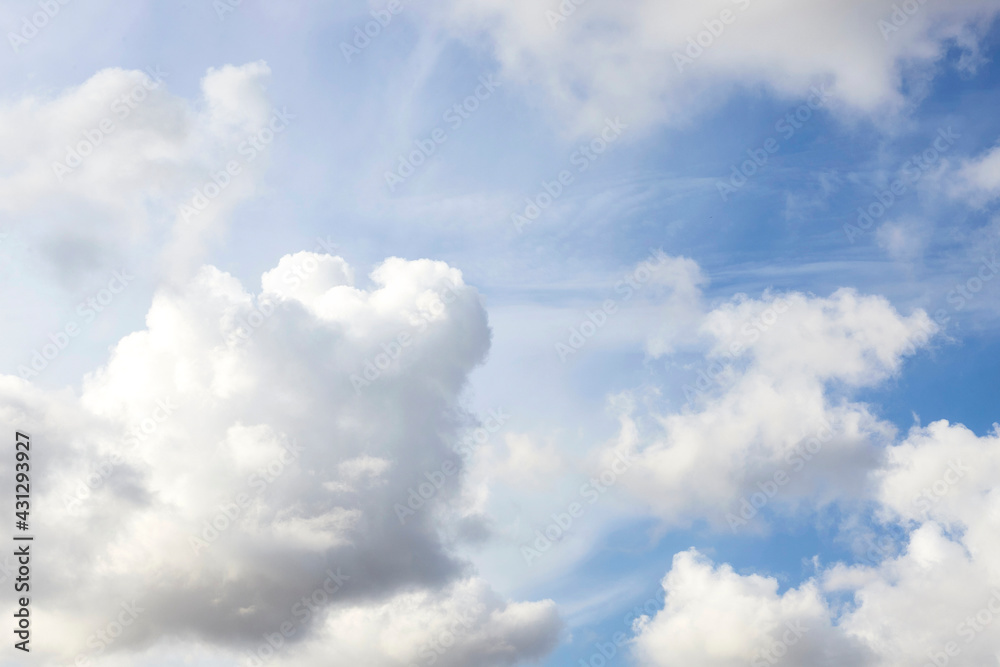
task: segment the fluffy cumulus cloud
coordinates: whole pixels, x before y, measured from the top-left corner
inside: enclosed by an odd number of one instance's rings
[[[900,439],[892,427],[876,418],[866,405],[849,400],[850,390],[875,384],[898,372],[905,357],[929,341],[937,329],[921,310],[903,317],[886,300],[841,290],[826,298],[798,294],[766,295],[760,299],[734,298],[707,312],[700,330],[711,341],[698,382],[687,387],[687,408],[652,420],[655,437],[646,436],[630,412],[615,450],[628,452],[637,461],[624,484],[663,518],[674,522],[700,516],[718,525],[752,529],[762,512],[804,512],[823,502],[839,502],[847,535],[866,545],[853,562],[817,563],[815,577],[779,595],[777,580],[714,566],[695,551],[678,554],[664,582],[665,608],[635,624],[634,651],[639,664],[718,666],[787,664],[794,667],[850,664],[883,667],[993,664],[1000,653],[1000,499],[995,481],[1000,473],[1000,425],[985,437],[944,421],[916,427]],[[857,520],[873,510],[874,524]]]
[[[903,317],[886,300],[841,290],[826,298],[794,294],[736,297],[707,312],[700,330],[710,342],[698,382],[686,388],[687,407],[667,415],[655,415],[651,438],[629,411],[616,450],[628,452],[637,461],[624,484],[663,518],[674,522],[697,517],[738,530],[754,526],[760,512],[807,512],[818,502],[839,502],[845,534],[864,544],[853,561],[822,564],[817,557],[815,577],[779,595],[777,580],[715,566],[694,551],[678,554],[664,582],[665,608],[636,623],[633,649],[639,664],[716,666],[783,664],[796,667],[847,664],[886,667],[994,664],[1000,653],[1000,499],[995,481],[1000,473],[1000,425],[984,437],[945,421],[915,427],[902,438],[863,404],[850,401],[851,390],[876,384],[898,372],[905,357],[930,340],[937,328],[921,310]]]
[[[739,667],[781,664],[790,667],[833,667],[841,665],[871,666],[870,654],[860,642],[849,637],[832,624],[830,610],[815,580],[779,595],[777,580],[757,575],[741,576],[725,565],[716,567],[695,550],[675,555],[672,568],[664,580],[665,608],[652,617],[642,617],[635,622],[636,636],[634,650],[638,664],[653,667]]]
[[[343,656],[345,665],[371,665],[375,667],[394,667],[398,665],[438,665],[448,667],[513,665],[528,657],[543,655],[551,649],[553,639],[561,628],[551,602],[505,603],[480,579],[468,579],[439,595],[425,592],[403,594],[383,604],[351,608],[331,614],[320,632],[321,639],[312,645],[312,663],[307,652],[302,654],[308,664],[326,665],[330,646]]]
[[[860,295],[846,288],[824,298],[794,293],[752,299],[740,296],[704,313],[697,331],[709,344],[683,391],[684,407],[662,414],[637,415],[635,406],[626,400],[622,436],[607,455],[625,451],[637,462],[624,484],[666,521],[683,523],[699,517],[737,531],[754,523],[760,509],[794,511],[802,502],[825,503],[869,492],[865,474],[877,466],[882,451],[895,437],[894,427],[876,418],[865,404],[850,399],[853,390],[873,386],[898,372],[906,356],[927,344],[938,328],[922,310],[902,316],[884,298]]]
[[[835,104],[855,113],[898,109],[905,103],[904,84],[908,72],[934,64],[954,45],[965,51],[964,63],[976,62],[978,38],[999,10],[992,0],[965,0],[947,3],[887,0],[818,0],[806,3],[789,0],[713,0],[706,2],[631,0],[614,4],[568,0],[539,3],[532,0],[479,0],[447,3],[434,10],[434,18],[463,38],[486,36],[507,77],[540,88],[568,122],[571,133],[598,129],[606,116],[619,114],[636,125],[683,121],[736,86],[767,86],[780,96],[806,97],[814,85],[828,84]]]
[[[992,664],[1000,654],[1000,498],[996,483],[1000,465],[1000,433],[995,425],[992,433],[980,438],[965,427],[941,421],[913,430],[903,442],[890,450],[885,466],[878,473],[883,520],[898,522],[907,529],[906,548],[897,557],[887,558],[878,567],[842,567],[830,572],[830,589],[857,587],[854,593],[858,608],[845,619],[844,627],[876,648],[884,665],[925,664],[975,665]]]
[[[194,103],[170,93],[171,75],[159,68],[140,71],[111,68],[100,71],[85,82],[54,95],[31,95],[0,104],[0,213],[7,227],[26,237],[71,282],[87,271],[120,266],[122,254],[170,243],[171,261],[194,259],[205,235],[217,232],[235,205],[255,193],[257,176],[275,139],[292,122],[285,111],[273,109],[264,89],[271,71],[264,62],[209,69],[201,82],[202,99]]]
[[[491,337],[478,292],[464,284],[460,273],[441,262],[388,259],[371,272],[369,287],[355,285],[354,271],[340,258],[310,252],[287,256],[263,276],[261,292],[249,294],[234,277],[208,266],[186,285],[161,289],[149,310],[146,328],[119,341],[106,364],[86,378],[80,391],[46,392],[10,375],[0,378],[0,412],[6,422],[31,433],[37,446],[38,535],[46,547],[38,551],[38,569],[47,573],[33,600],[38,624],[61,641],[48,660],[96,659],[169,645],[172,638],[199,642],[228,654],[265,653],[279,643],[279,664],[409,665],[437,652],[435,664],[508,665],[546,653],[557,639],[560,623],[552,602],[508,603],[472,575],[442,528],[447,506],[462,493],[463,470],[453,448],[464,430],[478,425],[457,399],[471,370],[484,359]],[[65,567],[65,554],[73,554],[74,567]]]
[[[1000,470],[1000,428],[981,438],[964,427],[942,421],[914,429],[901,443],[890,448],[875,473],[880,518],[888,528],[880,539],[873,540],[865,564],[836,563],[821,569],[815,578],[778,596],[776,581],[755,575],[740,576],[726,566],[714,567],[694,552],[680,553],[663,583],[667,595],[665,609],[636,623],[635,650],[641,664],[662,666],[678,664],[698,665],[777,664],[795,666],[855,664],[876,667],[937,666],[971,667],[995,663],[1000,653],[1000,500],[995,481]]]

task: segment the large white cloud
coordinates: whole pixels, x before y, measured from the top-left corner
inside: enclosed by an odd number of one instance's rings
[[[629,451],[637,463],[623,483],[665,521],[684,524],[698,518],[736,530],[750,525],[762,506],[769,503],[772,510],[794,510],[800,503],[823,503],[867,493],[866,474],[877,466],[882,449],[894,440],[894,428],[873,415],[866,405],[850,399],[854,389],[876,385],[899,370],[905,357],[927,343],[938,328],[922,310],[903,317],[884,299],[841,289],[826,299],[794,293],[751,299],[742,296],[719,305],[702,317],[700,331],[709,344],[695,378],[684,386],[685,406],[666,413],[639,414],[633,404],[624,415],[623,437],[612,449]]]
[[[902,554],[885,559],[878,567],[835,568],[829,575],[828,587],[853,589],[857,608],[843,621],[846,630],[868,642],[880,654],[882,665],[928,664],[935,660],[960,667],[991,664],[1000,658],[1000,488],[997,482],[1000,469],[1000,430],[979,438],[964,426],[941,421],[913,429],[907,438],[888,453],[886,464],[878,473],[883,520],[902,522],[910,531]],[[889,544],[875,546],[886,550]]]
[[[980,438],[966,428],[942,421],[913,429],[906,439],[886,451],[881,465],[874,472],[882,536],[871,541],[861,563],[837,563],[821,568],[817,577],[778,596],[776,581],[754,575],[738,576],[727,565],[714,568],[693,552],[678,555],[663,585],[668,595],[665,609],[636,624],[635,647],[641,664],[706,666],[746,664],[754,656],[764,659],[756,664],[772,664],[774,641],[782,641],[786,623],[801,623],[810,630],[779,661],[789,667],[850,664],[890,667],[921,665],[972,667],[995,663],[1000,656],[1000,494],[996,480],[1000,471],[1000,427]],[[757,653],[771,645],[771,657]]]
[[[676,0],[628,0],[614,4],[576,0],[538,2],[531,0],[478,0],[446,3],[433,10],[435,18],[459,36],[479,44],[484,34],[507,76],[535,88],[566,118],[571,133],[597,129],[608,115],[619,115],[636,126],[683,121],[740,85],[750,90],[763,85],[784,96],[805,97],[813,85],[828,83],[836,104],[851,112],[897,111],[906,102],[903,90],[907,72],[933,65],[954,44],[967,51],[966,62],[975,62],[978,38],[999,8],[989,0],[964,0],[942,4],[920,0],[810,0],[715,0],[693,3]]]
[[[929,342],[939,329],[922,310],[903,317],[886,300],[841,289],[825,299],[796,293],[726,300],[703,315],[700,331],[709,341],[697,382],[684,388],[689,405],[666,414],[637,414],[636,401],[627,401],[621,436],[608,452],[627,452],[637,462],[622,483],[664,520],[681,524],[699,518],[737,530],[759,528],[759,508],[808,517],[819,503],[838,503],[841,533],[856,554],[853,562],[824,564],[816,557],[817,576],[779,595],[775,579],[734,573],[728,565],[715,567],[694,551],[678,554],[663,584],[667,595],[664,609],[635,624],[634,653],[641,665],[703,667],[783,664],[796,667],[849,664],[884,667],[992,665],[1000,656],[1000,427],[982,438],[965,427],[942,421],[915,427],[899,442],[894,428],[850,396],[856,389],[874,386],[899,372],[905,358]]]
[[[230,275],[207,266],[188,285],[161,289],[148,312],[147,327],[118,342],[107,364],[86,378],[81,393],[43,391],[16,377],[0,376],[0,415],[5,423],[32,434],[37,450],[35,522],[40,541],[36,568],[46,573],[33,600],[38,624],[61,641],[40,651],[51,661],[138,650],[181,636],[234,651],[250,650],[287,622],[295,626],[280,654],[292,664],[422,664],[425,646],[461,614],[463,633],[439,664],[509,664],[547,652],[557,637],[560,623],[552,603],[508,604],[471,575],[444,538],[446,507],[462,491],[462,462],[452,449],[465,428],[477,425],[458,400],[469,373],[489,350],[490,333],[479,295],[463,283],[460,272],[440,262],[388,259],[373,271],[371,288],[356,287],[351,268],[339,258],[313,253],[286,256],[262,278],[262,292],[251,295]],[[116,620],[121,602],[143,609],[121,637],[105,648],[92,634]],[[425,498],[413,512],[401,513],[414,493]],[[315,593],[316,609],[306,615],[299,602]],[[365,643],[388,632],[393,641]]]
[[[0,104],[0,212],[8,228],[27,238],[70,284],[89,271],[119,268],[126,253],[148,256],[149,248],[168,246],[169,261],[190,268],[206,235],[218,234],[235,205],[255,193],[258,176],[274,141],[293,121],[284,110],[272,108],[265,89],[271,71],[263,61],[208,70],[201,82],[202,100],[193,102],[169,93],[171,74],[158,68],[140,71],[113,68],[102,70],[83,83],[53,95],[30,95]]]

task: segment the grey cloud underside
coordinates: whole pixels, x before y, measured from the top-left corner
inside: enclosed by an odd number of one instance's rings
[[[35,390],[9,376],[0,383],[0,407],[16,424],[33,425],[33,437],[52,453],[36,474],[47,511],[38,530],[47,538],[38,567],[49,573],[36,598],[40,608],[69,617],[91,618],[98,628],[122,600],[136,600],[145,610],[114,650],[140,649],[174,635],[237,648],[250,646],[288,620],[298,625],[293,606],[322,586],[330,571],[345,577],[322,613],[314,613],[289,643],[311,640],[327,612],[386,604],[409,590],[447,591],[472,573],[441,540],[438,507],[447,503],[461,488],[461,459],[453,452],[463,428],[477,424],[457,400],[470,370],[483,360],[489,346],[489,329],[479,296],[443,263],[391,260],[382,266],[379,285],[368,293],[342,282],[262,294],[255,302],[232,278],[206,268],[185,291],[163,290],[147,316],[148,329],[121,340],[107,365],[87,378],[81,396]],[[432,500],[402,526],[395,506],[448,459],[457,467]],[[218,539],[194,553],[190,540],[242,492],[253,502]],[[371,385],[358,390],[352,379],[402,331],[414,341]],[[130,435],[165,397],[177,408],[135,447]],[[114,462],[117,450],[125,459],[82,500],[79,482],[102,463]],[[303,450],[260,491],[260,472],[292,444]],[[522,642],[530,653],[554,637],[543,623]],[[274,311],[255,329],[251,313],[268,310]],[[446,304],[440,297],[442,283],[454,285]],[[338,260],[315,255],[325,265]],[[66,510],[67,498],[80,500]],[[277,278],[289,275],[282,264]]]

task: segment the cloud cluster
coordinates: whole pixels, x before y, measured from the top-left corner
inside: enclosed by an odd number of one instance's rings
[[[1000,536],[1000,494],[996,482],[1000,464],[1000,429],[980,438],[964,427],[942,421],[913,429],[907,438],[889,452],[885,465],[878,471],[880,504],[886,521],[901,521],[907,530],[903,552],[872,567],[839,565],[827,571],[825,585],[832,591],[851,591],[856,605],[841,621],[844,631],[865,641],[879,657],[877,665],[943,663],[960,667],[989,664],[1000,655]]]
[[[816,83],[828,83],[836,104],[853,113],[899,110],[905,104],[904,83],[909,72],[933,66],[954,45],[966,52],[963,64],[975,63],[979,38],[999,10],[990,0],[963,0],[946,4],[913,0],[850,0],[815,0],[805,3],[788,0],[712,0],[708,2],[629,0],[614,5],[576,0],[540,4],[531,0],[479,0],[446,3],[432,12],[434,20],[458,36],[476,44],[485,36],[507,78],[538,88],[566,121],[571,134],[597,129],[608,114],[620,114],[635,126],[682,122],[738,87],[753,89],[763,85],[780,96],[803,98]]]
[[[662,667],[678,664],[711,666],[778,663],[796,667],[852,664],[880,667],[927,665],[970,667],[993,663],[1000,654],[1000,499],[995,481],[1000,470],[1000,429],[980,438],[962,426],[941,422],[914,429],[903,442],[891,448],[876,473],[881,519],[903,531],[900,551],[897,555],[888,536],[872,543],[874,564],[835,563],[820,570],[815,578],[778,596],[777,581],[755,575],[737,575],[727,566],[714,567],[695,552],[679,554],[663,583],[667,596],[665,609],[636,623],[635,650],[641,664]],[[805,627],[801,640],[783,647],[791,623]],[[846,597],[848,605],[828,602]]]
[[[461,619],[460,636],[436,664],[512,664],[548,651],[561,626],[552,602],[509,604],[473,577],[442,537],[443,508],[461,493],[462,474],[433,476],[445,460],[456,460],[453,447],[476,420],[458,401],[468,375],[489,349],[490,333],[479,295],[464,284],[460,273],[441,262],[388,259],[373,271],[369,288],[355,286],[353,271],[342,259],[309,252],[286,256],[262,278],[262,291],[249,294],[234,277],[207,266],[185,286],[161,289],[147,314],[147,327],[120,340],[106,365],[86,377],[81,392],[46,392],[12,376],[0,377],[0,416],[14,427],[31,432],[40,447],[36,479],[40,549],[38,569],[47,573],[34,599],[38,621],[62,641],[47,658],[61,660],[145,649],[177,636],[239,653],[254,649],[290,624],[279,653],[287,664],[421,664],[428,644]],[[114,622],[123,601],[142,610],[120,637],[106,645],[91,634]],[[437,487],[434,497],[402,526],[394,507],[424,483]],[[380,375],[360,390],[351,377],[364,372],[369,359]],[[343,658],[331,663],[330,647],[341,647]],[[66,554],[73,554],[74,568],[65,567]]]
[[[831,612],[814,580],[779,594],[777,580],[757,575],[739,575],[726,565],[716,567],[696,550],[676,554],[671,570],[662,582],[666,596],[665,607],[653,617],[643,616],[635,622],[636,637],[634,648],[638,664],[653,667],[738,667],[748,665],[752,667],[780,664],[790,667],[833,667],[837,665],[866,666],[872,664],[865,647],[858,641],[846,636],[830,622]]]
[[[796,293],[766,294],[758,300],[737,296],[705,312],[700,329],[709,345],[696,383],[685,387],[689,404],[677,411],[644,417],[627,401],[620,439],[605,454],[626,450],[637,462],[623,484],[665,522],[684,523],[701,517],[721,529],[762,529],[761,515],[808,516],[824,503],[837,503],[843,537],[854,542],[855,561],[824,564],[815,558],[816,575],[779,595],[777,580],[713,565],[694,550],[677,555],[664,581],[665,609],[635,623],[634,655],[640,665],[713,667],[751,665],[902,667],[916,665],[979,665],[992,663],[1000,653],[1000,528],[1000,426],[980,437],[964,426],[943,421],[915,427],[900,440],[894,428],[850,396],[856,389],[874,386],[899,372],[906,357],[927,344],[939,329],[922,310],[903,317],[886,300],[842,289],[825,298]]]
[[[625,410],[623,436],[610,452],[627,449],[637,465],[624,484],[665,521],[682,524],[698,518],[735,529],[747,526],[766,503],[772,510],[795,509],[801,502],[824,503],[868,492],[865,475],[877,465],[882,449],[894,440],[894,427],[878,419],[865,404],[850,399],[853,390],[875,385],[899,371],[905,357],[928,342],[938,328],[922,310],[903,317],[884,299],[842,289],[825,298],[793,293],[751,299],[741,296],[721,304],[702,316],[700,331],[709,346],[695,380],[684,386],[685,407],[641,420],[633,406]]]
[[[190,264],[206,234],[218,233],[236,204],[252,195],[269,146],[284,121],[276,117],[264,90],[271,71],[264,62],[209,69],[201,82],[202,101],[194,103],[169,93],[170,73],[154,66],[145,71],[104,69],[83,83],[54,95],[31,95],[0,105],[0,211],[7,220],[7,226],[41,249],[43,255],[68,284],[90,271],[118,268],[125,253],[145,253],[169,243],[169,261]]]

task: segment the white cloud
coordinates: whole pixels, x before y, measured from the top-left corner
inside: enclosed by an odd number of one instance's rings
[[[876,239],[881,249],[887,253],[891,259],[902,262],[911,262],[922,258],[928,244],[931,231],[927,223],[921,220],[908,218],[882,224],[876,232]]]
[[[851,588],[857,607],[843,618],[843,630],[867,643],[880,656],[877,664],[892,667],[933,662],[961,667],[993,663],[1000,651],[1000,551],[997,476],[1000,469],[1000,430],[980,438],[963,426],[941,421],[913,429],[903,442],[889,450],[884,466],[877,473],[883,519],[902,522],[911,529],[903,551],[898,556],[888,557],[876,567],[838,567],[827,572],[827,589]]]
[[[201,242],[220,232],[234,205],[253,195],[268,146],[259,141],[260,151],[246,141],[268,128],[273,113],[264,88],[271,72],[263,61],[208,70],[201,82],[202,101],[194,103],[169,93],[170,74],[153,67],[147,72],[114,68],[102,70],[80,85],[48,96],[28,96],[0,105],[0,207],[15,223],[14,229],[39,248],[66,282],[74,283],[84,272],[120,267],[123,256],[168,245],[169,263],[183,262],[183,268],[172,266],[173,275],[183,275],[197,258]],[[237,167],[226,174],[229,162]],[[196,199],[196,189],[205,200]]]
[[[709,281],[695,260],[684,257],[668,257],[660,253],[659,261],[652,275],[650,291],[658,309],[670,315],[661,319],[656,329],[648,334],[646,344],[646,352],[654,357],[662,356],[674,350],[676,346],[690,341],[692,330],[704,316],[704,305],[702,299],[702,289]],[[640,263],[635,271],[644,265]]]
[[[717,568],[694,549],[675,555],[671,571],[662,582],[666,597],[665,608],[651,617],[643,617],[636,621],[635,653],[639,664],[648,667],[758,667],[779,664],[795,667],[833,667],[847,664],[860,666],[872,664],[862,645],[844,636],[830,621],[830,610],[814,580],[779,595],[777,580],[756,575],[741,576],[726,564]]]
[[[514,665],[525,659],[540,657],[552,649],[561,627],[552,601],[532,603],[506,603],[499,599],[482,580],[470,579],[459,583],[438,595],[425,591],[400,595],[384,604],[335,611],[326,619],[315,644],[287,664],[328,665],[330,647],[335,647],[343,665],[370,665],[374,667],[393,667],[412,664],[448,667]]]
[[[709,666],[746,664],[751,654],[774,641],[786,622],[799,621],[809,629],[803,642],[790,649],[780,662],[791,666],[857,664],[875,667],[903,667],[928,664],[974,667],[995,662],[1000,652],[1000,502],[996,481],[1000,468],[1000,427],[980,438],[963,426],[942,421],[914,428],[905,440],[887,451],[883,463],[874,473],[881,516],[885,522],[901,521],[905,529],[899,554],[887,536],[875,542],[866,564],[835,563],[804,584],[777,596],[777,581],[755,575],[739,576],[727,566],[714,568],[693,552],[678,554],[663,586],[668,594],[666,609],[637,623],[636,647],[641,664]],[[825,595],[847,595],[847,605],[831,605]]]
[[[994,432],[993,437],[979,438],[967,428],[959,424],[952,425],[945,421],[937,421],[924,428],[914,428],[905,441],[889,450],[887,467],[881,474],[881,499],[884,506],[901,519],[916,521],[932,519],[945,524],[961,524],[984,509],[983,503],[993,492],[1000,468],[1000,434]]]
[[[685,121],[738,86],[754,89],[762,84],[782,96],[804,98],[814,84],[828,83],[838,105],[851,112],[895,111],[904,106],[903,82],[911,68],[926,68],[943,57],[948,47],[956,45],[969,52],[962,64],[974,62],[978,38],[999,8],[989,0],[965,0],[949,3],[885,0],[816,0],[806,3],[789,0],[713,0],[709,2],[630,0],[613,4],[571,1],[538,3],[531,0],[477,0],[448,3],[434,12],[434,18],[463,39],[478,45],[485,34],[505,77],[538,89],[568,123],[570,134],[597,129],[608,115],[618,115],[637,126]],[[704,47],[689,46],[700,39]],[[905,14],[899,6],[914,7]]]
[[[957,172],[956,181],[953,187],[954,193],[960,196],[968,196],[974,204],[984,204],[1000,196],[1000,146],[997,146],[977,158],[964,162]]]
[[[207,266],[186,286],[164,288],[154,297],[146,327],[116,344],[107,363],[85,379],[81,392],[45,392],[11,375],[0,377],[0,414],[5,422],[32,433],[41,451],[36,477],[38,499],[37,534],[47,547],[37,555],[39,570],[52,574],[34,602],[36,618],[61,642],[45,652],[50,663],[94,654],[87,637],[114,619],[119,603],[135,601],[144,611],[107,652],[142,650],[181,635],[224,651],[244,651],[289,620],[299,629],[286,648],[288,664],[406,664],[459,613],[469,609],[475,618],[443,664],[511,664],[546,653],[556,639],[560,624],[552,603],[507,603],[474,578],[441,537],[448,507],[461,493],[464,474],[441,475],[436,495],[402,526],[394,508],[446,461],[457,461],[453,448],[465,426],[476,424],[458,401],[470,371],[485,357],[491,337],[479,295],[462,281],[461,273],[438,261],[388,259],[371,273],[372,288],[355,287],[352,270],[339,258],[303,253],[285,257],[263,277],[264,292],[250,295],[234,277]],[[330,571],[346,577],[307,619],[296,617],[296,603],[322,586]],[[380,374],[361,389],[351,378],[365,372],[366,360],[375,360]],[[382,355],[404,332],[411,337],[385,365]],[[396,639],[380,647],[364,639],[387,632]],[[343,648],[343,661],[330,663],[330,645]],[[64,567],[66,554],[73,554],[74,568]]]
[[[470,476],[482,479],[482,483],[487,485],[493,480],[500,481],[509,487],[545,488],[550,484],[554,475],[564,472],[569,465],[554,443],[550,441],[540,445],[535,436],[523,433],[510,433],[504,435],[499,442],[479,448]]]
[[[795,293],[751,299],[741,296],[720,305],[703,317],[701,332],[711,342],[696,380],[683,388],[689,405],[665,414],[638,415],[633,402],[624,401],[622,438],[609,452],[626,449],[637,461],[623,484],[664,520],[684,524],[698,517],[739,529],[756,515],[763,497],[773,510],[793,509],[801,502],[823,503],[866,493],[865,475],[877,466],[881,449],[893,441],[894,428],[873,415],[865,404],[849,400],[852,388],[873,386],[899,371],[905,357],[927,342],[937,328],[922,310],[904,318],[883,298],[859,295],[845,288],[824,299]]]

